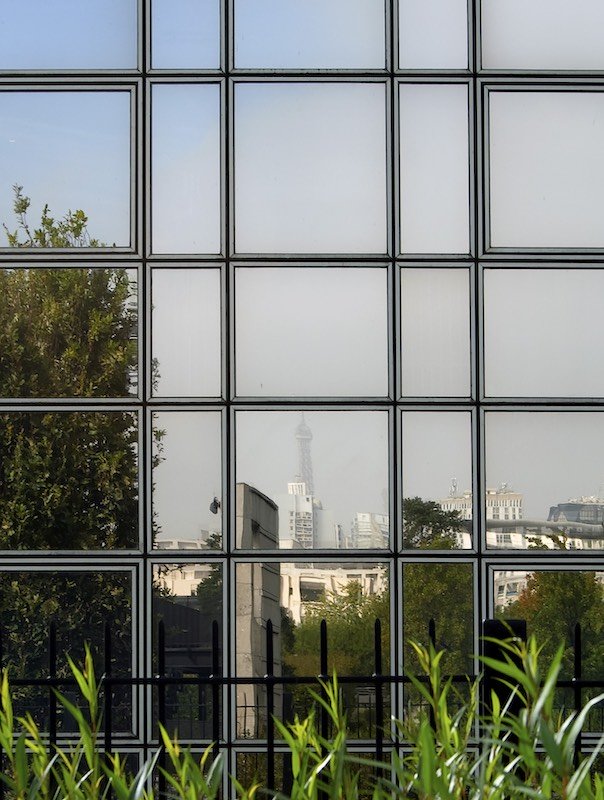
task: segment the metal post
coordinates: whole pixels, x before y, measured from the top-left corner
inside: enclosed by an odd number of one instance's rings
[[[162,679],[165,678],[165,628],[164,621],[160,620],[158,624],[158,673],[157,677],[160,679],[158,685],[158,723],[165,727],[166,723],[166,689],[165,684]],[[160,744],[160,752],[158,760],[159,771],[158,780],[158,792],[160,797],[165,797],[166,793],[166,781],[163,771],[166,767],[165,748]],[[162,740],[161,735],[158,730],[158,738],[160,743]]]
[[[268,619],[266,626],[266,646],[267,668],[266,676],[267,680],[266,688],[267,692],[267,787],[270,791],[275,788],[275,771],[274,728],[274,683],[272,679],[274,675],[273,627],[272,619]]]
[[[575,626],[574,635],[574,672],[573,681],[575,682],[574,689],[574,707],[577,714],[581,711],[582,705],[582,692],[580,684],[582,677],[582,633],[581,624],[577,622]],[[574,759],[575,767],[579,765],[582,743],[582,733],[580,730],[575,740],[574,751]]]

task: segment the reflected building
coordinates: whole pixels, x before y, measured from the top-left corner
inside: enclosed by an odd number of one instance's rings
[[[384,513],[364,512],[356,512],[353,520],[351,532],[351,543],[352,547],[361,549],[380,548],[388,548],[390,543],[390,532],[389,515]]]
[[[525,538],[520,526],[508,529],[504,533],[496,532],[494,523],[501,521],[510,522],[523,520],[523,495],[511,489],[507,483],[502,483],[498,488],[486,488],[486,499],[487,545],[494,547],[526,547]],[[473,519],[473,494],[471,490],[459,491],[455,478],[451,484],[447,498],[440,500],[439,504],[444,511],[458,513],[462,520],[468,521]],[[471,548],[471,534],[466,531],[456,532],[459,547],[466,548]]]
[[[222,569],[218,563],[160,564],[155,571],[154,613],[164,620],[166,631],[166,669],[171,676],[191,675],[206,677],[212,673],[212,621],[216,618],[222,628]],[[269,619],[273,626],[273,673],[278,676],[281,672],[280,619],[280,566],[278,562],[238,562],[236,569],[237,598],[235,612],[236,644],[236,675],[257,678],[267,674],[266,628]],[[242,483],[236,485],[236,546],[241,549],[270,551],[278,548],[278,510],[275,503],[253,487]],[[238,736],[259,736],[266,730],[267,710],[265,685],[237,685],[237,720]],[[193,735],[211,736],[210,697],[200,690],[205,700],[199,702],[199,719]],[[213,576],[217,592],[214,608],[204,608],[199,593],[203,583]],[[274,693],[274,713],[280,716],[282,711],[282,688],[276,687]],[[183,702],[172,703],[176,715],[169,723],[183,731],[183,721],[177,717]],[[203,543],[186,541],[187,549],[207,550]],[[168,549],[182,543],[165,540],[162,546]]]
[[[363,595],[367,597],[381,594],[388,590],[388,567],[382,564],[364,564],[355,562],[343,566],[331,564],[320,566],[313,564],[289,563],[281,564],[281,605],[297,625],[301,622],[306,612],[315,603],[341,595],[351,583],[359,584]]]

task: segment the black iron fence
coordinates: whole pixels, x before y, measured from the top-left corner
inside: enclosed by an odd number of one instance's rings
[[[211,670],[205,674],[196,674],[168,667],[164,621],[158,623],[157,650],[157,671],[151,676],[114,675],[111,627],[107,622],[104,632],[104,646],[100,655],[100,705],[102,712],[101,740],[104,751],[111,754],[117,741],[123,745],[123,731],[132,720],[132,697],[137,688],[154,690],[153,717],[154,738],[143,745],[144,749],[158,749],[159,723],[169,731],[178,730],[181,738],[203,747],[210,741],[215,754],[241,746],[241,740],[261,741],[266,767],[266,786],[274,788],[276,780],[276,759],[279,755],[279,744],[275,731],[274,718],[293,719],[292,694],[298,687],[312,687],[320,695],[324,693],[322,684],[330,679],[328,668],[328,632],[325,620],[320,624],[319,674],[306,676],[277,674],[272,621],[267,620],[265,633],[266,671],[262,676],[232,676],[223,673],[219,625],[214,621],[211,631]],[[352,735],[362,741],[363,747],[379,760],[383,759],[386,749],[403,745],[389,725],[390,696],[395,687],[412,683],[408,675],[393,675],[383,671],[381,621],[376,619],[374,627],[373,660],[371,671],[364,675],[337,675],[343,691]],[[38,678],[21,677],[12,672],[10,682],[19,703],[19,710],[31,713],[53,746],[61,736],[76,732],[69,724],[54,690],[58,690],[75,699],[75,678],[58,672],[56,626],[51,622],[48,639],[48,674]],[[573,654],[573,676],[557,680],[558,707],[561,712],[580,711],[587,691],[604,688],[604,677],[583,678],[581,627],[578,623],[574,631]],[[235,701],[236,735],[234,741],[223,737],[223,691],[224,687],[252,687],[253,702],[248,702],[244,693]],[[491,655],[498,645],[492,637],[509,638],[510,630],[524,638],[527,629],[516,621],[485,620],[482,635],[490,638]],[[586,722],[585,733],[604,730],[604,706],[597,706]],[[430,710],[417,692],[405,705],[404,714],[431,714]],[[330,719],[326,710],[319,706],[318,719],[321,735],[327,738],[330,732]],[[483,705],[497,685],[494,674],[483,674]],[[465,687],[477,676],[465,674],[443,676]],[[278,770],[280,782],[288,783],[287,767],[282,764]],[[433,644],[436,640],[435,621],[430,621],[428,635]],[[159,773],[158,786],[160,793],[165,792],[165,780]],[[584,741],[580,735],[576,744],[576,757],[580,754]],[[158,763],[165,768],[165,754],[160,751]],[[0,782],[0,799],[5,794]],[[2,651],[0,635],[0,663]]]

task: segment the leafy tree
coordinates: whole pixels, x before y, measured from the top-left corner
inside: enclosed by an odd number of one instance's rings
[[[135,546],[138,540],[138,481],[136,416],[130,412],[74,410],[0,412],[0,550],[52,550],[115,549]],[[129,275],[125,268],[101,268],[17,266],[0,270],[0,396],[20,399],[129,397],[135,388],[136,360],[136,312]],[[108,616],[114,623],[115,659],[128,671],[131,658],[131,587],[125,572],[93,572],[82,569],[80,573],[30,571],[4,574],[0,586],[0,608],[6,652],[24,675],[46,670],[46,632],[50,619],[56,618],[65,644],[85,634],[97,651],[102,647],[102,620]],[[87,216],[79,209],[56,221],[45,206],[39,225],[31,226],[26,215],[31,201],[15,186],[16,229],[12,231],[4,224],[10,247],[20,248],[101,246],[87,231]]]
[[[451,549],[456,547],[457,540],[454,533],[463,530],[463,521],[458,511],[444,511],[436,501],[424,500],[417,496],[403,499],[403,524],[404,546],[411,549]]]
[[[596,572],[548,570],[535,570],[528,576],[525,588],[520,593],[516,601],[506,606],[502,611],[502,617],[526,619],[528,632],[536,637],[537,641],[543,644],[543,658],[548,661],[552,658],[560,644],[564,643],[563,671],[570,676],[573,671],[573,647],[576,623],[580,623],[582,628],[583,662],[583,672],[585,676],[596,677],[600,675],[604,658],[604,586]]]

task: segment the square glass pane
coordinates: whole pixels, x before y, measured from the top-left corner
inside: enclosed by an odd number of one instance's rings
[[[235,68],[305,69],[378,69],[385,67],[385,41],[384,0],[235,0]]]
[[[519,269],[503,270],[487,269],[484,273],[485,387],[488,396],[549,397],[596,397],[604,395],[604,374],[593,366],[598,363],[604,344],[604,319],[600,300],[604,294],[604,271],[576,269]]]
[[[575,627],[578,622],[581,626],[582,637],[582,678],[601,679],[601,668],[604,661],[604,641],[602,637],[604,622],[604,571],[594,571],[526,568],[497,570],[492,573],[492,588],[496,615],[506,619],[524,619],[527,623],[527,633],[536,637],[538,643],[544,647],[541,657],[543,664],[549,664],[560,645],[565,644],[562,662],[562,676],[568,678],[574,674],[573,653]],[[604,730],[604,709],[601,705],[592,710],[587,730]],[[583,693],[583,701],[599,692],[592,689]],[[573,704],[572,695],[567,700],[569,711]]]
[[[132,572],[121,569],[104,570],[71,569],[61,564],[51,570],[19,571],[3,570],[0,574],[0,613],[2,620],[2,643],[4,664],[11,663],[11,673],[20,677],[39,678],[48,676],[50,623],[54,620],[56,628],[57,674],[62,677],[71,676],[66,653],[79,665],[83,663],[86,643],[91,647],[97,678],[104,669],[105,621],[110,622],[112,647],[112,670],[115,677],[132,677],[133,669]],[[21,686],[15,696],[15,715],[30,712],[43,731],[48,729],[49,708],[48,691]],[[131,729],[133,692],[129,687],[117,686],[114,690],[113,720],[114,730],[125,731]],[[59,727],[66,732],[75,730],[75,723],[68,714],[59,714]],[[70,701],[83,708],[86,703],[76,690],[69,688],[64,692]]]
[[[435,649],[445,651],[442,663],[444,674],[473,674],[474,633],[473,565],[468,563],[440,563],[432,561],[420,563],[407,563],[403,565],[403,633],[405,668],[417,674],[420,666],[415,652],[410,644],[411,640],[427,646],[429,642],[429,624],[432,619],[435,624]]]
[[[337,268],[240,268],[236,270],[235,313],[236,394],[251,396],[382,396],[388,394],[388,346],[387,271],[383,269]]]
[[[128,69],[137,69],[137,0],[86,0],[82,3],[75,0],[28,0],[24,2],[3,2],[0,30],[0,69],[15,70]]]
[[[468,69],[468,15],[467,0],[399,0],[399,67],[403,69]]]
[[[401,253],[469,253],[469,220],[470,212],[468,88],[466,84],[402,84],[400,88],[400,203]]]
[[[222,520],[221,505],[222,491],[221,414],[217,411],[157,411],[152,414],[154,456],[153,461],[153,546],[157,548],[188,549],[220,548],[222,540]]]
[[[152,68],[157,69],[218,69],[220,65],[220,0],[152,0],[151,7],[151,50]]]
[[[575,0],[571,3],[563,0],[481,0],[482,51],[482,66],[488,69],[555,70],[601,70],[604,66],[604,7],[599,0]]]
[[[401,272],[401,379],[403,396],[468,397],[471,393],[470,292],[470,275],[467,269],[441,269],[403,268]]]
[[[495,247],[538,248],[600,248],[604,246],[604,151],[601,146],[604,135],[604,92],[530,91],[516,92],[494,91],[489,94],[490,245]]]
[[[3,176],[3,187],[0,199],[0,219],[17,238],[12,246],[49,247],[130,247],[130,146],[131,136],[130,91],[1,91],[0,96],[0,166]],[[31,199],[24,226],[19,223],[19,216],[14,209],[16,197],[11,187],[23,187],[23,197]],[[72,235],[62,235],[56,226],[66,221]],[[78,236],[74,230],[87,221],[88,225]],[[10,243],[5,228],[2,247]]]
[[[344,702],[351,720],[351,735],[366,738],[375,734],[375,690],[366,683],[375,669],[374,620],[381,619],[382,669],[388,672],[390,660],[390,601],[388,564],[383,562],[287,563],[265,561],[260,563],[239,562],[236,566],[236,584],[238,588],[235,641],[237,677],[259,677],[267,673],[267,619],[273,621],[273,670],[276,675],[313,676],[320,672],[320,627],[322,618],[327,622],[328,671],[341,675],[365,677],[362,693],[357,686],[348,684],[344,689]],[[266,692],[264,686],[237,686],[237,714],[240,730],[255,730],[261,737],[266,717]],[[293,720],[293,714],[308,714],[312,703],[306,687],[276,687],[275,704],[277,717]],[[254,728],[248,724],[254,707],[257,711]],[[385,702],[389,706],[389,691],[384,688]],[[385,719],[391,714],[388,707]]]
[[[238,497],[241,493],[257,504],[257,514],[266,515],[266,521],[256,526],[254,536],[237,533],[238,547],[271,549],[386,547],[388,543],[388,414],[380,411],[242,411],[236,413],[236,442]],[[355,520],[358,511],[371,515],[368,526],[375,536],[366,536]]]
[[[0,271],[0,396],[26,398],[83,397],[125,397],[136,394],[138,382],[137,307],[137,277],[135,271],[122,268],[7,268]],[[104,313],[101,321],[98,314],[101,307]]]
[[[154,669],[157,669],[157,627],[160,620],[164,623],[165,648],[164,655],[166,673],[174,678],[208,678],[213,672],[213,622],[218,623],[218,662],[222,669],[223,568],[221,562],[153,564],[153,607]],[[164,724],[172,736],[176,730],[180,739],[213,739],[213,696],[211,684],[169,685],[166,689],[166,716]]]
[[[486,476],[487,484],[486,509],[487,546],[495,548],[556,550],[575,551],[601,551],[604,547],[604,491],[601,463],[602,438],[604,434],[604,415],[598,412],[514,412],[489,412],[486,416]]]
[[[219,269],[153,269],[152,276],[152,388],[154,396],[173,397],[218,397],[221,391],[221,282]]]
[[[155,84],[152,88],[152,187],[152,252],[157,253],[219,253],[221,249],[220,106],[220,86],[216,84]]]
[[[235,231],[236,251],[242,253],[382,253],[387,251],[386,110],[385,85],[376,83],[240,83],[235,90]]]
[[[473,513],[472,490],[472,437],[470,413],[457,411],[419,412],[411,411],[402,413],[403,493],[403,547],[413,549],[441,549],[468,548],[472,546],[472,525]]]
[[[0,413],[0,550],[75,550],[132,548],[138,545],[138,445],[137,414],[125,411],[33,412],[22,411]]]

